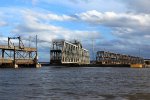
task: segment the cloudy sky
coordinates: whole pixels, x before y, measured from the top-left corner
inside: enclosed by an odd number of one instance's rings
[[[149,0],[1,0],[0,7],[0,44],[6,44],[7,38],[9,36],[21,36],[27,47],[29,44],[29,40],[33,41],[32,46],[35,46],[34,42],[35,38],[35,35],[38,35],[39,42],[38,47],[40,61],[49,61],[49,51],[52,39],[61,39],[72,40],[76,39],[82,42],[83,46],[91,52],[92,48],[92,41],[94,41],[94,48],[95,52],[99,50],[103,50],[132,55],[139,56],[139,50],[142,57],[146,58],[150,58],[150,14],[150,4]]]

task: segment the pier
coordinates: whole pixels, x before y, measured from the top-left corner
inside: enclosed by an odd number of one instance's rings
[[[38,60],[37,49],[35,48],[25,47],[20,37],[8,37],[8,45],[0,45],[0,55],[1,53],[0,62],[0,67],[6,68],[10,68],[11,66],[11,68],[26,67],[41,67],[39,63],[38,65]],[[16,44],[18,45],[14,45],[14,42],[13,44],[11,40],[13,39],[16,40]]]

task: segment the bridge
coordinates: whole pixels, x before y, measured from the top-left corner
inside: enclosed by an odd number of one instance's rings
[[[109,64],[107,65],[112,64],[110,65],[117,64],[115,65],[120,64],[124,64],[128,65],[133,64],[144,64],[144,59],[143,58],[134,56],[122,54],[115,53],[104,51],[98,51],[96,57],[96,63],[99,64]]]
[[[90,56],[88,50],[84,49],[83,47],[82,49],[82,44],[79,42],[78,41],[70,42],[63,40],[53,40],[52,44],[52,48],[50,52],[50,63],[53,64],[70,64],[83,65],[90,64]]]
[[[25,47],[20,37],[8,37],[8,45],[0,45],[0,56],[1,54],[0,61],[0,67],[11,67],[15,68],[22,67],[40,67],[39,63],[38,65],[37,53],[37,49],[35,48]],[[19,43],[18,44],[17,46],[13,44],[11,40],[13,39],[17,39]]]

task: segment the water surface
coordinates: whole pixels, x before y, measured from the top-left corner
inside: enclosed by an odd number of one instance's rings
[[[67,68],[59,68],[43,67],[38,69],[32,68],[9,69],[0,69],[0,100],[150,100],[150,69],[146,69],[118,68],[113,68],[109,67],[105,68],[91,67],[93,68],[87,67],[88,68],[81,67],[75,68],[77,67]]]

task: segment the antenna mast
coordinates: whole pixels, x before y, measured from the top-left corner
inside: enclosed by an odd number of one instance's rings
[[[37,54],[38,50],[37,43],[38,43],[37,38],[37,34],[36,36],[36,63],[38,63],[38,52]]]
[[[92,53],[93,57],[93,62],[95,60],[94,49],[94,38],[92,38],[92,51],[93,55]]]

